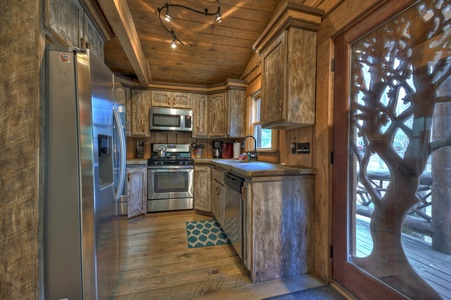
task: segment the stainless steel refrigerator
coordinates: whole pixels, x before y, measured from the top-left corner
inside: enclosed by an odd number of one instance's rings
[[[54,45],[46,48],[45,147],[45,158],[44,249],[44,287],[45,299],[104,299],[113,295],[120,270],[120,253],[126,243],[123,239],[127,224],[126,197],[122,197],[125,178],[126,155],[125,131],[122,123],[125,119],[125,107],[116,105],[114,94],[114,76],[104,63],[90,51]]]

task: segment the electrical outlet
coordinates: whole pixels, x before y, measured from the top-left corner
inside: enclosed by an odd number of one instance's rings
[[[297,153],[300,154],[309,154],[310,152],[310,143],[298,143],[297,146]]]

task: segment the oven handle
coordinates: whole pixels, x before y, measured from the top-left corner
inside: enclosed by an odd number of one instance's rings
[[[193,169],[193,166],[175,165],[156,165],[154,166],[148,166],[147,169],[150,170],[156,170],[161,169],[165,170],[170,169]]]

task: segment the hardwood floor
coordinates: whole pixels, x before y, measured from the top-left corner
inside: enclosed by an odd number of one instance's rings
[[[121,275],[114,299],[190,299],[198,297],[208,299],[235,299],[239,297],[243,299],[260,299],[312,287],[323,285],[321,282],[307,275],[289,279],[279,280],[257,285],[250,282],[245,268],[229,244],[211,247],[187,248],[186,222],[191,221],[211,219],[211,217],[200,215],[192,211],[149,214],[142,218],[129,222],[128,235],[128,246],[125,269]]]

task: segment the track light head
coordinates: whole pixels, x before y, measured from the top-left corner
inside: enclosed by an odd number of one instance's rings
[[[169,12],[169,8],[166,9],[165,17],[164,17],[167,22],[170,22],[172,18],[170,13]]]

